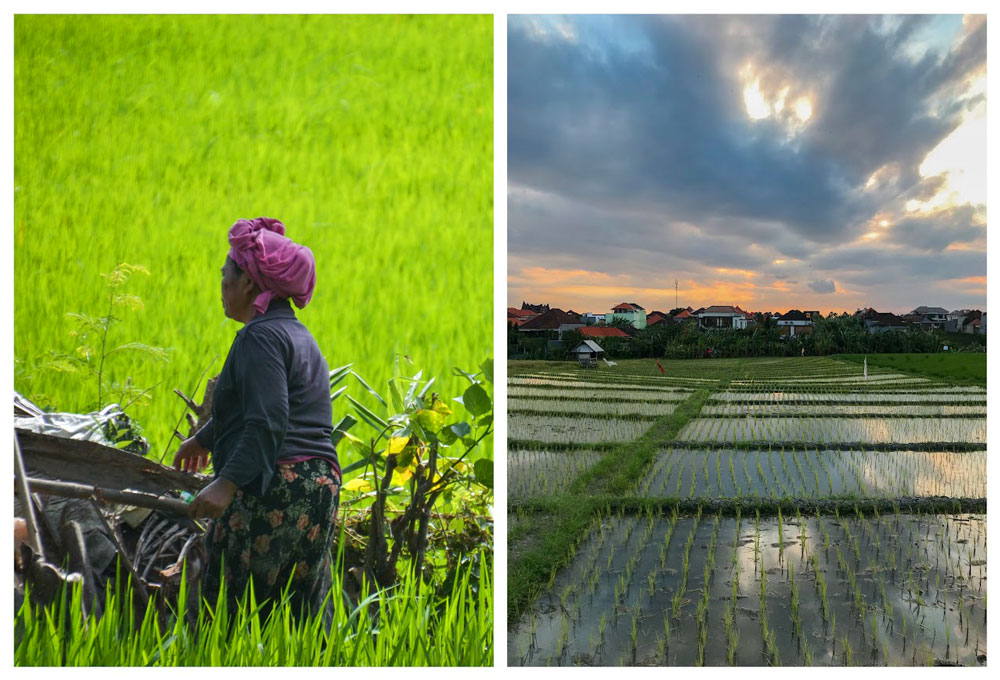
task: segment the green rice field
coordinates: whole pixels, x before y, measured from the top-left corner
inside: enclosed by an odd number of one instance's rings
[[[663,361],[663,376],[652,361],[620,361],[617,367],[534,366],[522,361],[511,366],[511,390],[549,390],[549,395],[519,395],[510,411],[508,664],[535,666],[983,665],[986,659],[986,388],[957,385],[939,377],[904,374],[870,365],[867,379],[856,363],[818,358]],[[634,395],[601,402],[586,397],[613,388]],[[679,401],[667,395],[703,379]],[[637,434],[623,441],[629,422]]]
[[[317,285],[310,304],[295,313],[314,335],[331,369],[347,365],[393,405],[387,380],[419,374],[453,411],[454,420],[472,420],[459,401],[472,378],[492,355],[493,223],[493,16],[405,16],[17,15],[14,21],[14,335],[15,389],[48,410],[85,413],[111,401],[121,403],[142,428],[153,458],[171,461],[184,408],[175,387],[200,401],[206,380],[219,372],[240,323],[224,318],[219,289],[229,227],[239,218],[276,217],[285,224],[288,237],[311,248],[317,263]],[[353,645],[361,652],[303,652],[300,663],[433,664],[490,665],[493,633],[486,631],[463,650],[434,651],[429,616],[444,605],[423,594],[419,602],[392,601],[398,620],[373,622],[392,646]],[[361,407],[342,397],[334,401],[334,423],[350,413],[360,422],[352,431],[364,443],[376,437],[369,424],[393,414],[362,383],[349,377],[340,385]],[[492,617],[491,573],[478,574],[472,577],[488,591],[452,603],[440,640],[467,629],[462,617]],[[477,488],[477,507],[468,510],[465,489],[449,495],[434,511],[488,514],[492,493]],[[346,475],[341,512],[361,518],[373,495],[350,483],[359,470]],[[113,317],[107,337],[81,333],[80,314],[96,320]],[[252,651],[233,654],[225,663],[289,663],[293,656],[254,657]],[[217,662],[177,647],[160,664]],[[143,267],[111,290],[107,276],[122,262]],[[493,459],[490,433],[466,462]],[[52,663],[46,651],[23,651],[22,663]],[[339,452],[346,469],[361,457],[346,445]],[[361,634],[356,617],[339,622],[352,636]],[[416,597],[412,583],[391,598]],[[110,657],[82,655],[74,662],[86,664]],[[443,556],[428,553],[428,563],[445,564]],[[377,420],[358,415],[361,408],[372,409]],[[135,349],[139,343],[166,351]]]
[[[222,315],[219,271],[228,250],[227,230],[236,219],[267,215],[283,220],[289,237],[310,247],[317,260],[317,285],[311,304],[297,313],[316,338],[331,368],[349,363],[371,384],[383,390],[398,353],[404,373],[436,377],[437,391],[449,397],[461,395],[466,380],[453,374],[454,365],[472,372],[492,353],[493,22],[490,16],[21,16],[15,19],[15,137],[14,314],[15,388],[55,409],[84,413],[95,406],[97,387],[92,377],[39,368],[54,350],[72,354],[80,346],[69,311],[103,316],[108,301],[102,276],[122,261],[147,267],[150,276],[133,275],[127,291],[142,298],[142,309],[122,310],[109,342],[141,342],[170,349],[167,363],[125,351],[110,357],[106,369],[114,380],[152,389],[150,403],[129,408],[160,454],[184,406],[171,390],[192,391],[201,372],[218,373],[239,324]],[[377,405],[362,389],[354,395],[369,406]]]

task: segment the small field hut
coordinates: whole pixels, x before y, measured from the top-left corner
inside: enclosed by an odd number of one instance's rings
[[[584,340],[570,352],[575,355],[582,366],[596,366],[598,358],[603,355],[604,350],[592,340]]]

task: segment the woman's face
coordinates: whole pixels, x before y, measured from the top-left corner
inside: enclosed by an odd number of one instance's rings
[[[239,271],[234,262],[228,256],[222,270],[221,293],[224,312],[227,317],[245,323],[253,318],[253,301],[256,297],[255,286],[245,272]]]

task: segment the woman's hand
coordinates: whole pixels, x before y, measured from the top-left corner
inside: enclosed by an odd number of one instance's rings
[[[190,437],[183,442],[175,454],[173,466],[178,470],[182,469],[186,472],[195,472],[199,471],[208,465],[210,453],[209,450],[201,446],[197,441],[195,437]]]
[[[238,488],[235,483],[219,476],[211,483],[200,491],[191,503],[189,507],[190,516],[194,518],[204,517],[214,519],[220,517],[230,505]]]

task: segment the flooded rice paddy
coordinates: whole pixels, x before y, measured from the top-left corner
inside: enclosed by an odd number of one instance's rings
[[[763,519],[709,516],[672,518],[615,516],[598,518],[574,560],[508,635],[508,662],[513,665],[918,665],[948,662],[974,665],[986,649],[986,515],[897,515],[804,516]]]
[[[508,418],[508,438],[515,440],[532,440],[542,442],[600,443],[629,441],[642,435],[650,426],[650,421],[622,419],[562,416],[540,416],[520,414],[511,414]]]
[[[780,499],[837,497],[874,498],[937,496],[981,498],[986,496],[986,451],[955,452],[828,450],[791,448],[777,450],[711,450],[673,449],[660,454],[651,469],[637,484],[636,495],[647,497],[707,498],[732,498],[759,497]]]
[[[568,559],[508,630],[509,665],[615,666],[772,665],[984,665],[986,658],[986,515],[917,513],[920,499],[986,499],[986,389],[885,371],[862,376],[860,367],[822,358],[733,361],[664,361],[667,377],[637,361],[619,367],[519,375],[510,379],[509,438],[553,444],[512,450],[507,459],[511,502],[548,499],[571,492],[573,481],[605,457],[628,458],[638,438],[669,431],[629,491],[631,506],[602,500]],[[672,430],[662,426],[693,398],[705,400]],[[547,523],[521,524],[523,511],[536,518],[529,506],[517,506],[512,525],[539,529]],[[897,511],[863,513],[856,504],[874,501]],[[763,515],[740,513],[742,507],[756,507]],[[696,513],[677,514],[679,507],[704,509]]]
[[[986,443],[986,422],[984,418],[880,418],[786,417],[748,418],[695,418],[683,428],[678,436],[680,441],[705,442],[797,442],[819,444],[838,442],[858,442],[874,444],[898,444],[958,442]]]
[[[529,411],[547,413],[569,413],[611,415],[666,415],[673,412],[677,406],[677,402],[651,402],[628,400],[605,402],[589,400],[532,398],[521,398],[513,397],[508,399],[508,412]]]

